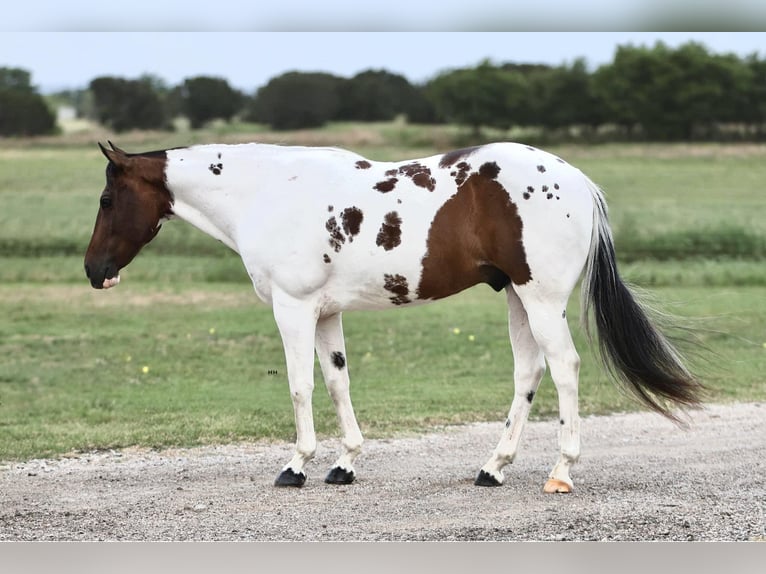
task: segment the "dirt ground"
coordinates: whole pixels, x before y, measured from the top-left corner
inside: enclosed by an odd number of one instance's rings
[[[557,456],[556,421],[530,423],[525,430],[521,451],[513,465],[506,467],[506,484],[497,488],[473,487],[473,479],[498,439],[503,421],[447,428],[423,437],[367,441],[356,465],[358,480],[349,486],[327,486],[322,479],[340,451],[338,439],[321,441],[316,459],[308,466],[309,478],[303,489],[279,489],[271,486],[282,465],[290,458],[292,444],[255,443],[160,451],[130,450],[93,453],[56,460],[38,460],[0,465],[0,540],[258,540],[262,541],[315,540],[363,541],[373,540],[766,540],[766,492],[762,475],[766,458],[766,403],[714,405],[693,413],[689,429],[680,429],[656,414],[638,413],[591,417],[582,420],[583,444],[581,461],[572,471],[576,491],[568,495],[544,495],[541,488]]]

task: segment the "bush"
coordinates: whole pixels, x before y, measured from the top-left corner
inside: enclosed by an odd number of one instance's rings
[[[48,107],[41,95],[34,93],[27,93],[11,90],[0,90],[0,136],[30,136],[48,134],[55,131],[56,120],[54,113]]]
[[[181,108],[183,112],[190,121],[192,128],[196,129],[201,127],[210,120],[221,119],[229,121],[241,110],[244,100],[243,94],[231,87],[225,79],[212,77],[199,76],[186,79],[180,90],[181,102]]]
[[[55,130],[56,119],[53,111],[49,109],[41,95],[39,95],[31,84],[31,78],[28,71],[18,68],[0,67],[0,136],[20,136],[39,135],[51,133]]]
[[[432,104],[427,100],[421,88],[411,85],[405,77],[382,70],[367,70],[340,84],[339,92],[340,98],[340,109],[337,118],[341,120],[371,122],[392,120],[401,115],[405,116],[411,123],[432,123],[435,118],[435,111]]]
[[[318,73],[289,72],[270,80],[267,85],[258,90],[252,103],[247,119],[253,121],[266,124],[276,130],[284,130],[319,127],[336,118],[339,110],[339,87],[343,79],[330,74]]]
[[[171,129],[170,117],[168,118],[162,100],[151,82],[146,80],[130,80],[114,77],[100,77],[91,81],[90,90],[93,96],[94,113],[98,122],[118,132],[122,132],[132,129]]]

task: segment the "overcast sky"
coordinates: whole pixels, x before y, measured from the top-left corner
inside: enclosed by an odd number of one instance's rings
[[[58,89],[84,87],[99,74],[134,78],[146,73],[157,75],[172,85],[194,75],[212,75],[226,78],[233,85],[249,93],[266,83],[270,78],[288,71],[324,71],[347,77],[369,68],[383,69],[404,75],[412,82],[423,82],[444,69],[474,65],[486,58],[496,63],[511,62],[562,64],[583,56],[591,69],[612,60],[616,46],[621,44],[652,45],[659,39],[672,46],[691,40],[701,41],[715,52],[733,52],[743,56],[766,50],[766,33],[698,32],[506,32],[498,33],[476,32],[413,33],[401,32],[357,33],[345,32],[304,33],[262,32],[240,33],[189,33],[147,32],[103,33],[8,32],[0,34],[0,66],[20,67],[32,72],[33,83],[46,92]]]
[[[127,2],[109,2],[105,0],[67,0],[60,2],[45,0],[22,0],[4,3],[0,20],[0,31],[196,31],[205,30],[228,31],[337,31],[341,30],[414,31],[432,31],[607,30],[679,30],[742,29],[756,31],[762,29],[766,8],[761,0],[473,0],[390,0],[367,2],[360,0],[218,0],[211,2],[195,2],[191,0],[131,0]]]

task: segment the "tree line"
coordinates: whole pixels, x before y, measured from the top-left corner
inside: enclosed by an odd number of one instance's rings
[[[463,125],[478,135],[484,129],[529,128],[558,139],[569,137],[666,141],[728,139],[763,139],[766,122],[766,61],[756,54],[745,57],[712,53],[702,44],[690,42],[673,49],[660,41],[653,46],[619,46],[612,61],[590,72],[582,59],[558,66],[530,64],[480,62],[475,66],[444,71],[422,84],[413,84],[404,77],[384,70],[366,70],[348,79],[327,73],[289,72],[279,75],[250,95],[234,88],[223,78],[200,76],[185,79],[180,85],[170,86],[154,75],[133,79],[109,76],[94,78],[87,88],[55,95],[76,108],[79,116],[90,118],[117,132],[135,129],[173,129],[173,119],[186,116],[192,128],[198,128],[212,120],[257,122],[278,130],[318,127],[333,121],[388,121],[401,116],[411,123],[449,123]],[[0,67],[0,135],[31,135],[53,131],[56,122],[24,70]]]

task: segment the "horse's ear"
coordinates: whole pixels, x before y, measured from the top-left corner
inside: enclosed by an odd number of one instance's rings
[[[124,156],[127,156],[127,153],[123,150],[116,146],[112,141],[108,140],[107,141],[108,143],[113,150],[118,153]]]
[[[103,155],[109,160],[111,160],[110,155],[111,150],[109,150],[103,146],[101,142],[98,142],[98,145]]]
[[[99,147],[103,155],[111,162],[116,165],[121,166],[125,165],[127,162],[127,154],[122,150],[117,147],[110,141],[107,141],[112,149],[107,148],[98,142]]]

